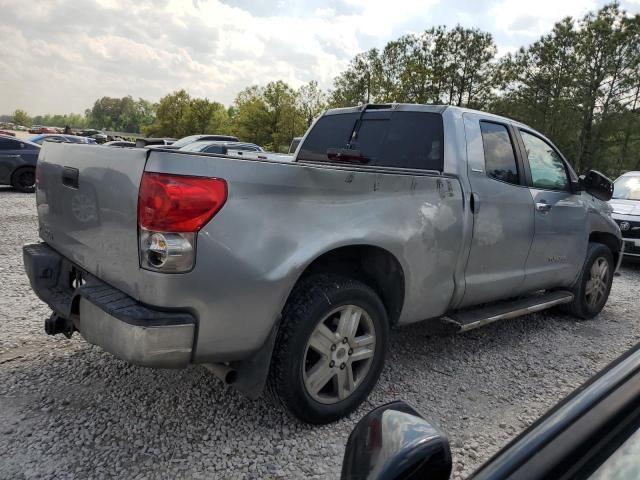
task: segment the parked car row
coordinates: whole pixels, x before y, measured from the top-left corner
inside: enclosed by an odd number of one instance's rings
[[[38,156],[40,152],[40,145],[32,142],[5,135],[0,135],[0,185],[12,185],[16,190],[27,193],[35,190],[35,172]]]

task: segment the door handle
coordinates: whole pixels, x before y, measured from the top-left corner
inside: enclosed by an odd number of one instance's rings
[[[541,201],[536,203],[536,210],[543,213],[547,213],[553,207],[545,201],[543,200]]]

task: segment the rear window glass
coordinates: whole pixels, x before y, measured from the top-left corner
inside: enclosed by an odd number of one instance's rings
[[[0,138],[0,150],[5,150],[14,149],[18,148],[18,144],[16,141],[8,139]]]
[[[300,149],[299,160],[332,162],[327,153],[329,149],[344,149],[360,152],[363,162],[368,165],[441,171],[443,167],[443,133],[442,118],[440,114],[424,112],[378,111],[367,111],[360,119],[360,113],[337,114],[322,117],[310,132]]]

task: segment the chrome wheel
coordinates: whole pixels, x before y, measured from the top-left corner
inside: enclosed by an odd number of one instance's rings
[[[350,396],[363,381],[371,367],[375,352],[376,336],[373,322],[365,310],[355,305],[344,305],[330,312],[314,329],[306,345],[303,366],[303,378],[305,389],[314,400],[324,404],[332,404],[343,400]]]
[[[585,299],[589,307],[595,308],[606,295],[609,282],[610,269],[608,261],[603,257],[598,257],[594,262],[590,270],[590,278],[587,280],[585,290]]]

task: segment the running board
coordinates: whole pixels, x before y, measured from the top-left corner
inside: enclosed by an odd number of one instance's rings
[[[475,309],[462,311],[443,317],[442,320],[456,328],[457,331],[464,332],[500,320],[509,319],[544,310],[554,306],[572,302],[574,297],[572,293],[568,291],[555,291],[547,293],[517,300],[505,301]]]

